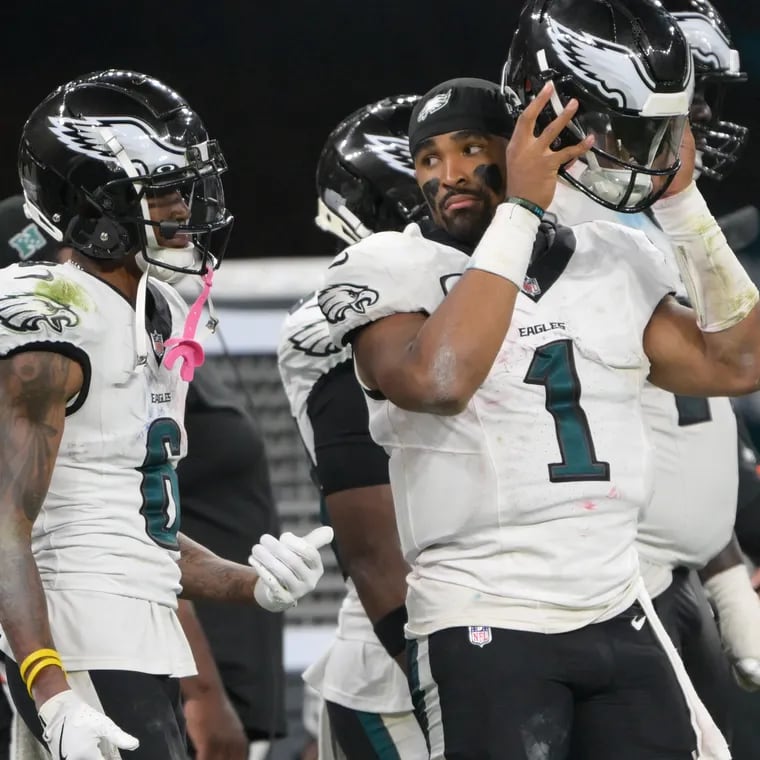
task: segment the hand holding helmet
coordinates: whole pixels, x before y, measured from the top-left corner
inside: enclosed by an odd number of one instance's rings
[[[554,151],[552,146],[557,137],[566,127],[577,111],[578,101],[572,100],[568,103],[557,118],[552,121],[536,136],[536,123],[540,114],[547,105],[554,93],[554,86],[549,82],[521,113],[517,121],[507,149],[507,196],[523,198],[543,209],[547,208],[553,199],[559,168],[564,164],[576,159],[590,149],[594,141],[592,136],[587,137],[579,143]]]

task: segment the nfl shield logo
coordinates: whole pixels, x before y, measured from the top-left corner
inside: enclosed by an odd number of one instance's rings
[[[490,626],[469,626],[469,640],[471,644],[478,646],[482,648],[492,641],[492,634]]]
[[[155,355],[159,358],[163,356],[165,348],[163,335],[157,331],[152,331],[150,334]]]
[[[537,296],[541,294],[541,290],[538,282],[534,277],[525,276],[522,291],[530,296]]]

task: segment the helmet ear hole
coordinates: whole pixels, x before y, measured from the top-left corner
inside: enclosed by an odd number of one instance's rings
[[[69,244],[86,255],[98,258],[119,258],[128,254],[129,236],[123,227],[107,216],[97,216],[75,215],[70,221],[64,236],[64,242]]]

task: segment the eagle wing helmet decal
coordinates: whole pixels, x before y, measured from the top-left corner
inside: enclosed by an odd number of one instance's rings
[[[373,154],[391,168],[408,175],[414,178],[415,172],[409,146],[408,138],[388,135],[381,135],[367,134],[366,139],[369,147]]]
[[[186,164],[184,149],[161,140],[152,127],[139,119],[128,117],[86,116],[80,118],[49,116],[50,129],[62,143],[72,150],[96,159],[106,161],[114,159],[114,152],[107,143],[108,135],[112,133],[129,158],[147,174],[162,166],[177,168]]]
[[[588,33],[576,31],[553,20],[549,23],[548,32],[553,41],[555,52],[565,65],[575,70],[577,76],[594,90],[598,91],[618,108],[629,109],[641,109],[655,90],[656,86],[650,75],[639,63],[626,47],[597,37]]]

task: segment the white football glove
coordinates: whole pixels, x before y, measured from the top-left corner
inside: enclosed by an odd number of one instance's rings
[[[722,642],[731,662],[734,675],[739,685],[748,690],[760,690],[760,601],[751,584],[749,575],[744,565],[737,565],[721,572],[706,581],[704,585],[717,609]]]
[[[38,712],[44,731],[43,735],[54,760],[106,760],[99,746],[102,739],[120,749],[133,750],[139,746],[139,740],[123,731],[107,716],[89,706],[70,689],[57,694],[43,703]]]
[[[313,590],[324,572],[324,568],[318,550],[332,541],[333,533],[331,528],[324,526],[314,530],[302,539],[289,532],[283,533],[279,540],[268,534],[262,536],[259,543],[253,546],[249,561],[259,577],[254,588],[254,597],[261,607],[272,612],[279,612],[294,606],[301,597]]]

